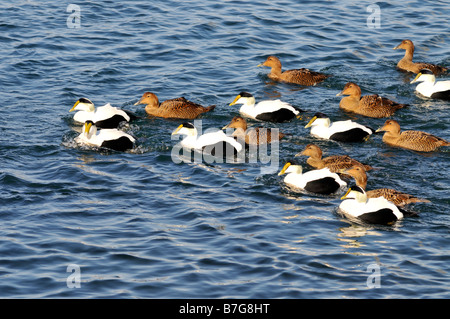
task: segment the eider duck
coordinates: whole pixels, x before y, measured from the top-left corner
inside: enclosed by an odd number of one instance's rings
[[[191,123],[186,122],[178,126],[176,130],[171,135],[187,135],[181,142],[181,146],[186,149],[193,151],[197,151],[215,156],[222,156],[226,157],[235,155],[242,150],[242,145],[236,141],[233,137],[227,136],[222,130],[206,133],[198,137],[198,132],[194,125]]]
[[[269,56],[266,61],[258,65],[258,67],[263,66],[269,67],[272,69],[268,75],[269,78],[275,81],[279,81],[298,84],[306,86],[313,86],[329,77],[329,75],[313,71],[303,68],[299,69],[287,70],[282,73],[282,65],[280,61],[277,57],[273,56]]]
[[[409,106],[406,104],[401,104],[380,96],[376,94],[361,96],[361,89],[355,82],[348,82],[344,87],[342,91],[335,96],[348,95],[340,101],[339,106],[342,110],[374,118],[380,118],[392,116],[397,110]]]
[[[344,216],[352,220],[359,220],[365,223],[372,224],[391,225],[399,220],[403,219],[404,215],[397,206],[382,197],[374,198],[368,198],[365,192],[361,187],[355,186],[351,186],[345,195],[341,197],[342,201],[337,210]]]
[[[145,109],[146,113],[151,116],[165,118],[190,119],[195,119],[200,115],[207,112],[214,111],[215,105],[205,107],[201,105],[195,103],[188,100],[183,97],[172,99],[167,100],[161,103],[160,104],[157,96],[153,93],[149,92],[145,92],[139,101],[133,105],[146,104]]]
[[[296,189],[305,190],[314,193],[325,195],[329,195],[338,191],[342,187],[344,187],[348,184],[340,178],[336,173],[332,173],[328,168],[324,168],[317,170],[312,170],[302,174],[302,166],[298,165],[294,165],[290,162],[287,162],[279,173],[279,177],[287,172],[287,176],[283,179],[285,184]]]
[[[421,70],[426,68],[431,70],[435,75],[441,74],[447,71],[448,69],[442,66],[432,64],[428,63],[418,62],[412,62],[414,51],[414,43],[410,40],[407,39],[403,41],[393,49],[403,49],[406,51],[404,57],[398,62],[397,66],[399,69],[411,72],[418,74]]]
[[[74,121],[83,124],[87,121],[92,121],[96,127],[101,128],[117,128],[121,122],[129,122],[137,118],[135,115],[129,111],[123,110],[116,107],[111,106],[109,103],[101,107],[95,108],[94,103],[90,100],[86,98],[79,98],[75,103],[69,112],[77,111],[74,116]]]
[[[415,196],[392,189],[388,188],[380,188],[367,191],[366,192],[368,198],[372,198],[383,197],[385,198],[399,207],[402,207],[409,204],[423,202],[429,202],[428,200],[415,197]],[[341,173],[348,175],[354,178],[357,186],[365,190],[367,185],[367,176],[366,172],[362,166],[356,165],[348,169],[342,170]]]
[[[230,123],[223,127],[222,129],[235,128],[235,130],[231,136],[238,138],[236,139],[243,141],[248,145],[257,145],[270,144],[274,140],[280,141],[285,135],[277,130],[276,132],[271,130],[270,128],[264,128],[260,127],[247,129],[247,123],[245,119],[239,116],[235,116]]]
[[[325,114],[318,112],[314,116],[304,128],[307,128],[311,127],[311,135],[319,138],[326,139],[343,142],[362,142],[367,140],[375,131],[370,128],[350,120],[333,122],[331,125],[330,119]]]
[[[253,95],[247,92],[240,92],[236,97],[229,105],[242,104],[240,109],[240,113],[244,116],[249,118],[261,121],[275,122],[279,123],[289,121],[298,116],[300,112],[304,112],[304,111],[278,99],[276,100],[265,100],[255,104],[255,99]]]
[[[431,152],[442,146],[449,146],[450,144],[449,142],[443,139],[438,137],[431,134],[420,131],[415,131],[411,130],[400,132],[400,126],[398,122],[394,120],[387,120],[383,126],[376,131],[379,132],[385,132],[382,139],[384,143],[389,145],[403,148],[415,151],[424,152]]]
[[[450,100],[450,80],[444,81],[436,81],[435,76],[431,70],[427,69],[422,69],[415,79],[410,82],[412,84],[418,82],[422,82],[417,85],[415,90],[422,95],[429,98],[435,99]]]
[[[134,147],[135,140],[132,136],[124,132],[117,129],[102,129],[98,131],[96,126],[93,121],[88,120],[90,121],[86,121],[83,127],[82,132],[75,140],[77,144],[91,146],[102,147],[118,151],[125,151]]]
[[[373,168],[371,166],[362,163],[354,159],[347,155],[335,155],[324,158],[322,158],[322,151],[320,147],[314,144],[308,144],[302,152],[296,154],[295,156],[309,156],[307,163],[311,166],[317,169],[321,169],[325,167],[329,168],[331,172],[336,173],[341,173],[341,170],[350,168],[355,165],[359,165],[363,166],[365,170],[370,170]]]

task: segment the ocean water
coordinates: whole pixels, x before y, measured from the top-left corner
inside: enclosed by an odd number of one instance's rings
[[[395,65],[405,52],[391,49],[407,37],[416,44],[415,59],[450,66],[449,1],[405,1],[400,3],[363,1],[137,1],[83,1],[79,2],[26,0],[0,3],[0,160],[0,298],[248,298],[439,299],[450,298],[449,148],[426,154],[389,147],[377,135],[361,145],[317,140],[303,127],[317,110],[327,114],[334,120],[353,119],[377,129],[385,121],[346,114],[339,110],[337,94],[349,80],[358,83],[365,94],[375,93],[411,105],[392,116],[406,129],[422,130],[450,140],[449,102],[425,100],[415,94],[411,75],[396,70]],[[279,124],[249,122],[253,125],[278,128],[289,135],[267,161],[246,163],[192,163],[179,161],[171,152],[179,141],[170,134],[182,121],[147,118],[143,106],[134,105],[145,91],[155,92],[161,100],[183,96],[202,105],[216,104],[216,109],[195,121],[203,130],[222,127],[238,114],[238,107],[228,105],[241,90],[253,93],[257,100],[280,98],[306,111],[301,119]],[[379,169],[369,172],[368,188],[392,187],[431,201],[409,207],[420,215],[388,227],[355,224],[336,214],[342,192],[331,197],[292,192],[277,174],[283,164],[310,143],[316,143],[328,154],[347,154]],[[80,96],[91,99],[98,107],[107,103],[135,112],[141,118],[121,128],[138,139],[134,150],[122,153],[77,146],[74,140],[80,129],[69,110]],[[273,82],[267,78],[268,69],[256,67],[270,55],[279,55],[285,69],[307,67],[333,76],[313,88]],[[305,158],[297,158],[309,170]]]

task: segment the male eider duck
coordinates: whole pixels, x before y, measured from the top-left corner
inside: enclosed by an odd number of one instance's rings
[[[400,132],[400,125],[397,121],[393,120],[387,120],[383,126],[376,131],[379,132],[385,132],[382,139],[384,143],[389,145],[403,148],[415,151],[424,152],[431,152],[437,149],[442,146],[449,146],[450,144],[449,142],[443,139],[438,137],[431,134],[420,131],[415,131],[411,130]]]
[[[448,69],[442,66],[432,64],[428,63],[418,62],[412,62],[414,51],[414,43],[410,40],[407,39],[403,41],[393,49],[403,49],[406,51],[404,57],[398,62],[397,67],[402,70],[412,72],[417,74],[423,69],[429,69],[436,75],[442,74],[448,70]]]
[[[333,173],[327,168],[316,170],[312,170],[302,174],[302,166],[298,165],[294,165],[290,162],[287,162],[279,173],[279,177],[287,172],[287,176],[283,179],[285,184],[296,189],[305,190],[314,193],[325,195],[329,195],[338,191],[341,187],[345,187],[347,184],[335,173]]]
[[[335,155],[323,158],[322,157],[322,151],[320,147],[314,144],[308,144],[302,152],[296,154],[295,156],[309,156],[307,163],[311,166],[317,169],[321,169],[325,167],[329,168],[331,172],[336,173],[341,172],[341,170],[353,167],[355,165],[359,165],[363,166],[365,170],[370,170],[373,168],[371,166],[362,163],[354,159],[347,155]]]
[[[287,70],[282,73],[282,66],[280,61],[277,57],[273,56],[269,56],[266,61],[258,65],[258,67],[263,66],[269,67],[272,69],[268,75],[269,78],[275,81],[285,82],[298,84],[306,86],[312,86],[318,84],[330,76],[328,75],[303,68],[299,69]]]
[[[230,123],[223,127],[222,129],[233,128],[236,130],[231,135],[239,140],[244,141],[248,145],[262,145],[271,143],[274,140],[279,141],[286,135],[278,131],[273,131],[269,128],[264,128],[260,127],[247,129],[247,123],[245,119],[239,116],[235,116]]]
[[[242,150],[242,145],[236,141],[233,137],[227,136],[222,130],[206,133],[198,137],[198,132],[194,125],[186,122],[177,127],[176,131],[173,131],[172,135],[187,135],[181,142],[182,147],[189,150],[203,152],[215,156],[233,156]]]
[[[172,99],[167,100],[161,103],[160,104],[157,96],[153,93],[149,92],[145,92],[139,101],[133,105],[146,104],[145,109],[146,113],[151,116],[165,118],[190,119],[195,119],[200,115],[207,112],[214,111],[215,105],[205,107],[201,105],[195,103],[188,100],[183,97]]]
[[[135,140],[132,136],[124,132],[117,129],[103,129],[99,130],[97,135],[97,128],[93,121],[86,121],[83,127],[82,132],[75,140],[78,144],[91,146],[102,147],[118,151],[125,151],[134,147]]]
[[[427,69],[422,69],[415,79],[410,82],[412,84],[418,82],[422,82],[417,85],[415,90],[422,95],[429,98],[435,99],[450,100],[450,80],[444,81],[436,81],[435,76],[431,70]]]
[[[289,121],[296,117],[299,113],[304,111],[294,107],[288,103],[280,100],[266,100],[259,102],[255,105],[255,99],[253,95],[247,92],[240,92],[236,97],[229,105],[242,104],[240,112],[243,116],[260,121],[277,122],[277,123]]]
[[[84,123],[87,121],[92,121],[99,128],[117,128],[120,122],[129,122],[137,118],[136,116],[129,111],[123,110],[116,107],[111,106],[109,103],[103,106],[95,108],[94,103],[86,98],[79,98],[70,110],[69,112],[77,111],[74,116],[74,121],[80,123]]]
[[[331,125],[329,117],[322,113],[318,112],[314,116],[305,127],[306,128],[311,127],[311,135],[319,138],[326,139],[343,142],[362,142],[367,140],[375,131],[370,128],[350,120],[333,122]]]
[[[368,198],[372,198],[383,197],[385,198],[399,207],[402,207],[409,204],[423,202],[429,202],[428,200],[415,197],[415,196],[392,189],[388,188],[380,188],[367,191],[366,192]],[[342,170],[341,173],[348,175],[354,178],[357,186],[365,190],[367,185],[367,175],[365,169],[359,165],[355,165],[348,169]]]
[[[361,96],[361,88],[356,83],[348,82],[344,87],[342,91],[335,96],[347,95],[340,102],[339,106],[342,110],[374,118],[380,118],[392,116],[397,110],[409,106],[406,104],[401,104],[380,96],[376,94]]]
[[[351,220],[359,220],[365,223],[372,224],[390,225],[404,218],[404,215],[397,206],[382,197],[374,198],[368,198],[364,190],[361,187],[355,186],[350,187],[345,195],[341,197],[342,201],[337,210],[343,215]]]

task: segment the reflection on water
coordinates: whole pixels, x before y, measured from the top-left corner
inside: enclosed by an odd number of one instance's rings
[[[381,234],[366,226],[361,226],[354,224],[347,220],[342,219],[341,221],[350,224],[346,227],[340,227],[339,230],[340,231],[337,235],[337,240],[343,244],[340,245],[344,248],[360,248],[366,246],[363,242],[359,241],[358,238],[363,237],[368,235],[371,236],[381,236]],[[351,253],[356,254],[362,253],[359,250],[353,251],[352,249]]]

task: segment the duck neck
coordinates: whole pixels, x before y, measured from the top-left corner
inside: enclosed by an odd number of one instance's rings
[[[395,144],[397,140],[398,140],[400,136],[400,132],[390,131],[386,131],[383,136],[382,141],[389,144]]]
[[[245,131],[244,129],[239,127],[240,128],[235,128],[235,130],[232,135],[234,137],[238,137],[240,138],[245,136]]]
[[[402,60],[410,62],[412,62],[414,51],[414,47],[411,46],[405,49],[405,54],[403,58],[402,59]]]
[[[420,92],[421,91],[425,91],[432,90],[435,84],[435,82],[422,82],[417,85],[416,90]]]
[[[194,135],[190,134],[191,135],[187,135],[181,142],[181,144],[183,147],[190,148],[196,148],[197,136],[198,135]]]
[[[391,130],[386,131],[383,137],[383,138],[387,137],[392,138],[399,138],[401,134],[400,129],[401,128],[393,127],[395,128],[391,128]]]
[[[325,166],[322,159],[322,150],[318,149],[309,154],[310,157],[307,159],[307,163],[312,166],[321,169],[319,168],[323,168]]]
[[[320,158],[311,156],[307,159],[307,163],[311,166],[316,168],[319,169],[323,168],[325,166],[322,159]]]
[[[347,96],[341,99],[340,106],[342,109],[349,110],[355,110],[359,105],[359,101],[361,96],[360,94],[358,95],[353,95]]]
[[[153,113],[154,113],[159,110],[159,106],[158,102],[157,104],[151,103],[153,104],[147,104],[145,107],[145,111],[150,114]]]
[[[92,126],[88,132],[84,132],[85,136],[85,140],[90,144],[99,146],[101,145],[101,141],[98,138],[97,132],[97,128],[96,126]]]
[[[248,99],[247,99],[243,105],[241,106],[240,111],[244,113],[253,115],[255,111],[255,98],[253,97]]]
[[[248,107],[254,107],[255,105],[256,100],[255,99],[254,97],[252,97],[248,98],[245,102],[244,105]]]
[[[358,195],[356,197],[356,201],[359,203],[363,203],[363,204],[367,203],[368,199],[367,195],[364,193],[358,193]]]
[[[282,69],[281,65],[276,64],[278,65],[273,65],[271,68],[271,70],[270,75],[274,77],[280,77],[282,73]]]
[[[367,185],[367,176],[365,174],[361,174],[361,175],[354,176],[356,183],[356,185],[360,187],[365,190]]]

